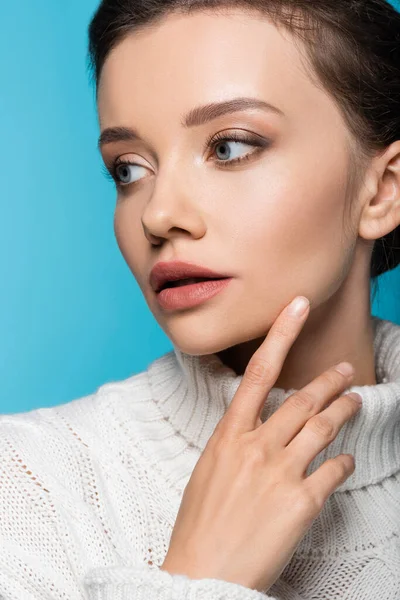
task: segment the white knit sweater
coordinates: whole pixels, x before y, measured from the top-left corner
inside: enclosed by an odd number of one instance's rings
[[[400,325],[373,316],[377,383],[373,386],[351,386],[363,396],[363,407],[340,431],[337,438],[310,464],[309,475],[328,458],[345,452],[355,455],[356,468],[353,474],[331,495],[278,580],[264,593],[230,582],[208,578],[195,580],[182,575],[172,575],[159,569],[165,557],[184,488],[213,431],[233,397],[241,379],[214,354],[197,357],[174,350],[153,361],[146,370],[121,381],[104,384],[94,393],[59,406],[10,415],[0,415],[0,599],[5,600],[306,600],[400,600]],[[264,422],[294,390],[272,389],[261,418]]]

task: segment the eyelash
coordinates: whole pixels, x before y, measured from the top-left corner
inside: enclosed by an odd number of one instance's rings
[[[214,151],[215,147],[223,142],[240,142],[258,149],[236,158],[225,161],[218,159],[215,161],[219,166],[219,168],[227,168],[234,164],[237,164],[249,160],[255,155],[259,154],[264,148],[270,145],[270,141],[262,138],[245,135],[240,135],[236,133],[228,134],[220,133],[215,136],[210,135],[206,141],[205,148],[207,148],[212,140],[214,140],[210,148]],[[143,166],[132,162],[117,159],[110,169],[103,165],[102,168],[103,173],[106,178],[114,182],[118,190],[119,189],[126,188],[139,182],[126,183],[122,183],[118,180],[117,169],[120,166]]]

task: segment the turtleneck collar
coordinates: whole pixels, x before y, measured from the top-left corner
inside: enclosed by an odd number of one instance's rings
[[[379,482],[399,470],[400,466],[400,325],[387,320],[372,316],[375,364],[377,385],[352,386],[344,392],[355,391],[362,395],[363,405],[360,411],[342,427],[335,440],[317,456],[310,465],[307,474],[311,474],[328,459],[344,453],[355,456],[356,470],[337,490],[341,491],[353,489]],[[242,379],[242,375],[237,375],[234,370],[226,366],[216,354],[196,356],[184,353],[174,346],[173,350],[151,364],[148,371],[155,400],[164,417],[189,445],[202,452],[209,438],[231,402]],[[295,390],[274,387],[269,393],[260,418],[264,423]]]

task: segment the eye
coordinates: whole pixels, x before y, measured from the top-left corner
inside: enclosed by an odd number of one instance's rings
[[[222,168],[227,168],[233,165],[249,159],[258,154],[271,145],[271,140],[259,136],[244,134],[239,134],[236,132],[229,134],[222,132],[214,136],[209,136],[206,142],[205,148],[210,147],[214,152],[217,147],[225,148],[222,153],[222,158],[212,161]],[[133,181],[129,180],[131,173],[144,173],[148,170],[141,165],[121,159],[117,159],[114,164],[109,167],[102,166],[103,173],[106,178],[112,180],[119,190],[128,186],[136,184],[141,179],[139,178]],[[229,158],[230,152],[225,151],[229,144],[240,145],[253,147],[255,150],[233,158]],[[224,160],[224,156],[228,156],[228,160]]]
[[[141,165],[120,159],[116,159],[118,160],[112,165],[108,168],[103,164],[102,169],[103,173],[106,178],[112,181],[116,184],[117,188],[124,187],[132,184],[134,185],[140,178],[130,182],[129,178],[131,173],[145,172],[148,170]]]
[[[233,164],[248,160],[254,156],[259,154],[266,147],[270,146],[270,141],[264,138],[251,136],[247,134],[239,134],[235,132],[229,134],[221,133],[212,138],[207,141],[207,147],[212,140],[211,148],[214,151],[219,147],[225,148],[222,153],[222,159],[220,158],[214,161],[222,168],[229,167]],[[230,158],[231,154],[228,148],[228,144],[232,144],[236,145],[249,146],[257,149],[234,158]],[[228,160],[223,160],[225,156]]]

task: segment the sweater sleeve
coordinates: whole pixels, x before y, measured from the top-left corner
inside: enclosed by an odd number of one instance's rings
[[[74,560],[74,555],[67,550],[68,540],[62,535],[59,524],[62,517],[57,509],[51,486],[41,475],[36,468],[36,456],[42,461],[42,448],[37,442],[43,432],[37,428],[25,417],[0,415],[0,600],[88,600],[79,579],[79,556]],[[54,457],[57,462],[57,453],[53,452]]]
[[[82,541],[77,535],[80,529],[69,528],[70,520],[79,519],[90,530],[90,513],[76,511],[77,494],[70,495],[69,487],[74,485],[71,479],[67,479],[68,465],[72,467],[72,457],[69,453],[67,443],[61,438],[52,446],[54,432],[47,430],[43,423],[37,428],[34,417],[14,416],[9,417],[0,415],[0,600],[240,600],[283,600],[234,583],[215,579],[204,579],[194,580],[182,575],[172,575],[156,567],[136,561],[133,549],[131,566],[115,563],[98,566],[98,558],[87,558],[92,546],[98,543],[98,539],[87,537],[85,549]],[[63,470],[64,478],[60,484],[55,468]]]
[[[151,568],[144,565],[136,567],[115,567],[91,569],[87,574],[84,581],[90,600],[241,600],[281,600],[276,597],[243,586],[235,583],[217,579],[191,579],[183,575],[171,574],[158,568]]]

